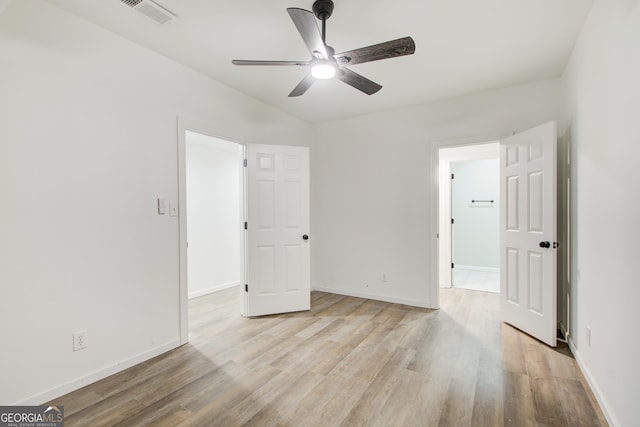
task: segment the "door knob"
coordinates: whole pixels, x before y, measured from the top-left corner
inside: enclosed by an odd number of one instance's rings
[[[302,236],[302,239],[306,241],[307,240],[309,239],[309,236],[305,234],[305,235]]]
[[[551,245],[549,241],[541,241],[539,244],[540,247],[543,248],[550,248]]]

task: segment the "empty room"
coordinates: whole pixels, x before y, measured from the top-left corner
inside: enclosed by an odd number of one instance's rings
[[[375,2],[360,0],[221,1],[217,0],[0,0],[0,402],[0,426],[37,419],[65,425],[450,426],[638,426],[640,418],[634,391],[640,380],[638,332],[640,290],[635,264],[639,255],[640,179],[640,2],[636,0],[446,0]]]

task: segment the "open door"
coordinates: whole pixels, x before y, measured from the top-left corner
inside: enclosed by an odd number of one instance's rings
[[[246,269],[247,285],[245,289],[244,310],[246,317],[306,310],[310,310],[309,181],[309,151],[308,147],[278,146],[247,144],[247,250]]]
[[[500,221],[501,233],[501,311],[503,320],[551,346],[556,347],[557,322],[556,263],[556,145],[556,122],[551,122],[501,140],[501,183],[500,187],[502,204]]]

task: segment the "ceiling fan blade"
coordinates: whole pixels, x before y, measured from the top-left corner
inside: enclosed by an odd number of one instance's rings
[[[310,61],[279,61],[257,60],[231,60],[234,65],[250,65],[273,66],[306,66],[310,65]]]
[[[311,73],[308,73],[292,91],[288,96],[291,97],[297,97],[303,95],[311,86],[315,80]]]
[[[379,91],[382,87],[382,86],[346,68],[342,67],[336,71],[336,78],[353,87],[367,94],[367,95],[371,95]]]
[[[296,26],[306,45],[314,58],[324,59],[328,59],[328,54],[319,29],[318,28],[316,18],[312,12],[304,9],[296,8],[287,8],[288,13]]]
[[[410,37],[403,38],[381,43],[337,54],[334,57],[339,64],[347,64],[351,65],[385,59],[412,54],[415,52],[415,41]]]

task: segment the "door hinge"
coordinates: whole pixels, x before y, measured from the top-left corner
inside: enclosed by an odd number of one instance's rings
[[[243,166],[246,167],[247,167],[248,163],[247,159],[244,159],[243,162]]]
[[[451,177],[452,181],[454,179],[454,175],[452,172]]]
[[[451,263],[451,267],[453,270],[454,266],[454,263]]]
[[[248,228],[248,223],[246,222],[244,222],[244,229],[247,230]]]
[[[245,284],[245,292],[248,292],[248,284]]]
[[[454,218],[451,218],[451,224],[454,224],[455,223]]]

